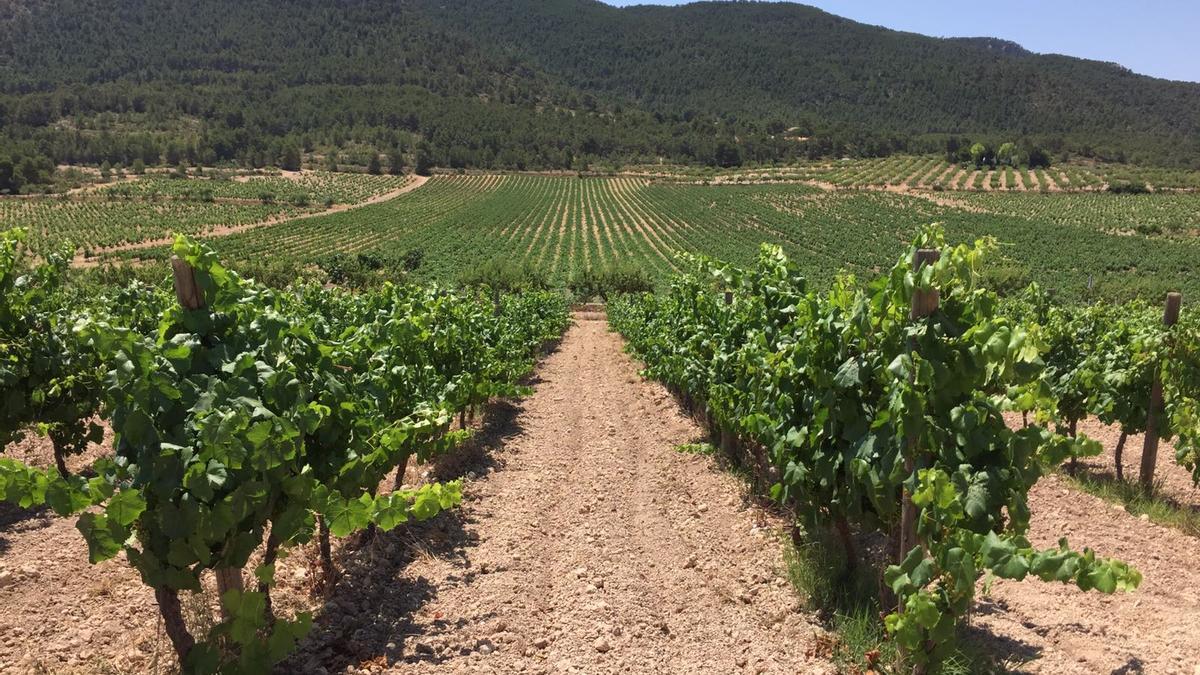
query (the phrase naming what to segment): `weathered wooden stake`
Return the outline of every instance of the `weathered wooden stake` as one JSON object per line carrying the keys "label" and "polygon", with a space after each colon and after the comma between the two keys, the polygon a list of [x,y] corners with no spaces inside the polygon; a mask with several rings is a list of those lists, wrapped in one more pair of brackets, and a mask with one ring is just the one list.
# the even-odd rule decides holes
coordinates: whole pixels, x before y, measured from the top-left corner
{"label": "weathered wooden stake", "polygon": [[[728,457],[734,460],[735,464],[740,465],[740,458],[738,455],[737,438],[736,431],[729,429],[725,426],[720,427],[719,440],[722,449]],[[733,301],[733,292],[729,290],[725,290],[723,297],[724,303],[727,307],[732,305]]]}
{"label": "weathered wooden stake", "polygon": [[194,270],[189,263],[173,255],[171,261],[174,278],[174,286],[178,300],[184,309],[195,310],[205,307],[205,302],[202,291],[197,283]]}
{"label": "weathered wooden stake", "polygon": [[[206,305],[202,290],[197,282],[194,269],[188,262],[174,255],[171,262],[177,299],[184,309],[192,311],[203,309]],[[227,620],[233,618],[225,604],[223,596],[229,590],[245,591],[245,586],[241,568],[220,566],[214,568],[217,589],[224,615]]]}
{"label": "weathered wooden stake", "polygon": [[[1147,415],[1147,423],[1141,462],[1139,481],[1145,490],[1150,490],[1153,486],[1159,441],[1159,417],[1163,409],[1161,373],[1156,372],[1152,387],[1149,407]],[[1181,293],[1168,293],[1166,300],[1163,322],[1168,329],[1178,323],[1182,300]]]}
{"label": "weathered wooden stake", "polygon": [[[911,495],[906,488],[902,494],[901,524],[899,541],[898,562],[919,544],[916,530],[917,522],[917,510],[911,499]],[[915,290],[910,311],[910,321],[918,321],[931,315],[939,308],[940,296],[938,289]],[[912,475],[916,469],[918,455],[920,454],[919,439],[915,432],[909,432],[907,439],[907,450],[905,458],[905,470],[908,475]],[[920,249],[915,252],[912,263],[913,270],[918,273],[922,267],[936,263],[940,257],[940,251],[933,249]],[[918,345],[913,341],[909,342],[909,352],[918,351]],[[910,374],[910,378],[915,378],[915,372]]]}

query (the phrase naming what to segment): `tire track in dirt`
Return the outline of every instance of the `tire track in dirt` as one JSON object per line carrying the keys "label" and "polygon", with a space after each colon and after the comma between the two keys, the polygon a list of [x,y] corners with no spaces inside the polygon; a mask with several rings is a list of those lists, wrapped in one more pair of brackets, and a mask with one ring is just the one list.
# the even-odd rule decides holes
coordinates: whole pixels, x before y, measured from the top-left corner
{"label": "tire track in dirt", "polygon": [[697,439],[701,431],[680,413],[674,400],[660,385],[643,380],[604,321],[580,320],[539,370],[540,381],[514,421],[521,431],[503,447],[502,468],[467,487],[467,500],[459,513],[467,532],[455,556],[418,558],[396,583],[424,582],[432,586],[431,599],[413,615],[410,633],[388,673],[476,673],[831,672],[832,666],[805,655],[821,629],[797,609],[795,595],[782,576],[781,549],[771,535],[775,522],[743,500],[739,483],[704,457],[674,451],[673,445]]}

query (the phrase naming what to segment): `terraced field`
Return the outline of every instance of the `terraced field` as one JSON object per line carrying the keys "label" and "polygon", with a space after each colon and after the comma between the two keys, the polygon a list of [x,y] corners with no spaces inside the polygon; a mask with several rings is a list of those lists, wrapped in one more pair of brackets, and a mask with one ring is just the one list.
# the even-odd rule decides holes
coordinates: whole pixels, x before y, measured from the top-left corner
{"label": "terraced field", "polygon": [[109,248],[138,246],[148,241],[162,240],[176,233],[213,234],[330,210],[340,210],[399,192],[412,177],[322,172],[305,172],[282,175],[245,176],[219,180],[204,178],[173,179],[157,174],[68,196],[15,198],[0,198],[0,229],[23,227],[29,234],[29,245],[34,252],[43,255],[68,243],[88,258]]}
{"label": "terraced field", "polygon": [[257,204],[168,201],[117,201],[98,199],[68,199],[67,198],[0,199],[0,230],[19,226],[29,232],[29,244],[34,253],[45,254],[68,242],[87,254],[108,247],[122,246],[165,237],[175,233],[201,234],[218,227],[238,226],[294,216],[314,210],[286,204]]}
{"label": "terraced field", "polygon": [[1200,188],[1200,171],[1141,167],[1118,164],[1087,163],[1075,161],[1058,164],[1049,169],[1032,169],[1003,166],[978,170],[973,166],[948,162],[941,156],[896,155],[884,158],[867,158],[818,161],[790,166],[725,170],[691,168],[665,172],[659,167],[639,167],[646,176],[671,178],[682,181],[743,184],[765,182],[808,181],[840,188],[871,188],[878,189],[1031,192],[1087,192],[1103,190],[1109,184],[1122,182],[1143,184],[1162,191],[1194,191]]}
{"label": "terraced field", "polygon": [[[1129,196],[1044,194],[917,195],[877,190],[827,191],[799,184],[711,185],[651,181],[634,177],[590,178],[532,175],[436,176],[419,189],[396,199],[340,213],[266,225],[212,240],[223,254],[237,260],[311,260],[335,251],[396,254],[419,248],[424,254],[421,276],[450,281],[472,267],[495,258],[531,261],[560,280],[580,269],[619,260],[635,262],[659,277],[672,269],[674,251],[702,252],[741,264],[751,262],[761,242],[780,243],[810,278],[826,281],[843,268],[868,277],[891,263],[894,255],[923,223],[943,221],[951,237],[963,241],[989,235],[998,238],[1013,282],[1036,281],[1068,293],[1083,294],[1092,280],[1095,292],[1114,297],[1157,294],[1169,288],[1195,288],[1200,282],[1200,244],[1190,237],[1129,233],[1128,223],[1148,213],[1167,231],[1178,232],[1194,226],[1198,195],[1150,195],[1145,203]],[[125,257],[163,257],[165,249],[125,251]]]}
{"label": "terraced field", "polygon": [[115,198],[219,199],[228,199],[322,204],[328,201],[338,204],[353,204],[396,189],[404,185],[409,177],[401,176],[306,171],[302,172],[287,172],[276,175],[249,175],[218,179],[194,178],[182,180],[159,174],[144,176],[135,181],[108,186],[99,191],[102,195]]}

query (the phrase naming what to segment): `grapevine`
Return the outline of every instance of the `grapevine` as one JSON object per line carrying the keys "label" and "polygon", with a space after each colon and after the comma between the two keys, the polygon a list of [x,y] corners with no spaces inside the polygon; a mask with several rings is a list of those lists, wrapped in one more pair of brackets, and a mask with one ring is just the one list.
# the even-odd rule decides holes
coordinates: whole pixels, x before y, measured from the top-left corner
{"label": "grapevine", "polygon": [[[305,613],[286,620],[274,615],[270,597],[277,551],[309,541],[317,530],[340,537],[371,526],[387,530],[409,521],[426,519],[460,502],[462,489],[457,482],[377,493],[380,479],[413,453],[424,459],[462,436],[445,433],[452,412],[498,394],[519,393],[516,380],[531,368],[537,346],[565,329],[566,313],[561,298],[546,293],[504,300],[501,307],[439,291],[389,287],[377,294],[353,295],[324,290],[274,291],[244,279],[221,265],[211,250],[182,237],[173,248],[203,302],[168,306],[152,331],[139,330],[137,321],[115,322],[112,312],[91,311],[78,317],[74,331],[104,365],[106,407],[115,435],[115,454],[94,463],[95,478],[66,477],[0,459],[0,498],[26,506],[47,503],[60,515],[76,514],[93,563],[123,554],[155,593],[168,635],[187,673],[263,672],[287,654],[312,623]],[[204,571],[216,571],[224,620],[207,636],[192,636],[183,619],[179,592],[200,590]],[[266,547],[263,562],[252,571],[258,588],[245,590],[242,570],[258,547]]]}
{"label": "grapevine", "polygon": [[[996,296],[978,286],[979,267],[995,245],[947,246],[938,229],[924,231],[914,247],[941,249],[941,260],[914,273],[904,258],[885,276],[865,286],[845,275],[826,293],[813,292],[776,247],[764,247],[757,266],[747,271],[703,258],[685,259],[692,272],[675,278],[669,295],[627,297],[609,309],[615,327],[626,335],[648,372],[701,403],[718,426],[768,450],[777,480],[772,492],[809,530],[853,523],[863,530],[898,536],[903,492],[916,508],[916,547],[893,550],[897,563],[887,568],[884,581],[897,598],[897,610],[887,617],[886,628],[918,666],[943,656],[951,644],[957,622],[970,609],[978,578],[987,575],[1018,580],[1030,575],[1109,593],[1137,587],[1141,575],[1121,562],[1071,551],[1064,540],[1057,548],[1039,552],[1028,542],[1028,490],[1046,470],[1077,454],[1095,452],[1094,443],[1060,436],[1036,424],[1014,431],[1003,421],[1004,410],[1052,411],[1055,401],[1041,379],[1043,347],[1026,327],[998,315]],[[937,289],[942,304],[929,319],[909,321],[909,307],[916,291]],[[725,305],[718,290],[732,289],[733,304]],[[843,537],[851,565],[856,555],[849,537]]]}

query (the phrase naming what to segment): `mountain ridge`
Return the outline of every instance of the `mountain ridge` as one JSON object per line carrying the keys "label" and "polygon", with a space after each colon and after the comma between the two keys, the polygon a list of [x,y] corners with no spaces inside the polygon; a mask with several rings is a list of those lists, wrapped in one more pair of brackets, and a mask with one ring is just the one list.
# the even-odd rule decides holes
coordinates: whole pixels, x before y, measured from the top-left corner
{"label": "mountain ridge", "polygon": [[[246,1],[101,0],[7,0],[9,20],[0,28],[0,154],[42,153],[56,162],[205,161],[236,161],[256,165],[274,163],[288,150],[397,153],[410,163],[487,168],[575,168],[594,162],[680,161],[719,164],[786,161],[806,157],[941,151],[949,138],[1041,145],[1052,153],[1200,168],[1200,86],[1139,75],[1120,65],[1034,52],[998,37],[934,38],[860,23],[796,3],[704,2],[678,6],[611,6],[595,0],[434,0]],[[797,126],[810,140],[798,145],[780,132]]]}

